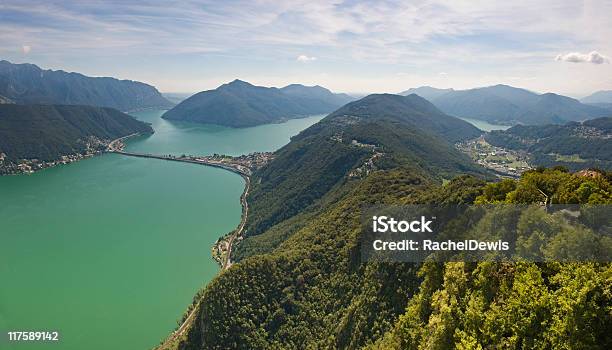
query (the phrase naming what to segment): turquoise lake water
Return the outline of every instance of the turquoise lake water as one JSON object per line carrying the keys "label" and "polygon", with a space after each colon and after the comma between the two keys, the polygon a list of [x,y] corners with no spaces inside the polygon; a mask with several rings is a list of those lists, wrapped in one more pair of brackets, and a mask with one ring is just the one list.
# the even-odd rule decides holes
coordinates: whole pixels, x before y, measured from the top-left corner
{"label": "turquoise lake water", "polygon": [[[0,177],[0,330],[3,334],[0,349],[150,349],[171,331],[196,292],[215,276],[219,268],[211,257],[210,248],[218,237],[233,229],[239,223],[241,210],[239,200],[244,184],[240,176],[224,170],[198,165],[107,154],[29,175]],[[323,117],[319,116],[245,129],[230,129],[216,126],[169,122],[159,118],[163,111],[133,113],[139,119],[152,123],[157,133],[128,142],[127,149],[147,153],[204,155],[214,153],[236,155],[257,151],[272,151],[287,143],[291,137]],[[60,332],[61,340],[57,343],[6,343],[6,332],[10,330],[23,331],[51,330]]]}

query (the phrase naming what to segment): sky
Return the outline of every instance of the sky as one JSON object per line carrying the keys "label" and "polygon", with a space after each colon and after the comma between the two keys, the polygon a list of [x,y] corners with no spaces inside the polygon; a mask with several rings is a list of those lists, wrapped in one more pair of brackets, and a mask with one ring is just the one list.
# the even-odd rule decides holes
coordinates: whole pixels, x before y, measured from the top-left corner
{"label": "sky", "polygon": [[210,89],[237,78],[265,86],[282,86],[292,83],[324,86],[334,91],[366,93],[375,92],[397,92],[424,85],[445,88],[463,89],[503,83],[540,92],[553,92],[580,97],[598,90],[612,90],[612,0],[576,1],[503,0],[499,1],[458,0],[444,1],[257,1],[92,1],[56,1],[2,0],[0,4],[0,58],[16,63],[34,63],[42,68],[74,71],[93,76],[107,76],[142,81],[153,85],[163,92],[193,92]]}

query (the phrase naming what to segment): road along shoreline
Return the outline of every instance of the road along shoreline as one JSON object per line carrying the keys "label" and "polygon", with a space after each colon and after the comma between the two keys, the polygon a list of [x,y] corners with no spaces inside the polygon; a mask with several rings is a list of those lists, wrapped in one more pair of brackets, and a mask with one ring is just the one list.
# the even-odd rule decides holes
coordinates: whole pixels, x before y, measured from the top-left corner
{"label": "road along shoreline", "polygon": [[[247,199],[250,189],[251,180],[250,179],[252,169],[245,165],[243,161],[239,163],[233,163],[231,157],[215,156],[196,157],[188,156],[158,155],[123,151],[123,140],[139,134],[133,134],[112,141],[108,146],[108,152],[127,156],[165,160],[197,164],[225,169],[241,176],[245,181],[245,186],[240,198],[241,205],[242,209],[241,220],[237,228],[221,238],[214,244],[213,251],[219,252],[224,251],[224,253],[216,255],[215,259],[221,266],[221,272],[232,266],[231,257],[232,247],[236,239],[242,235],[248,216],[248,204]],[[200,305],[200,299],[196,303],[192,303],[188,309],[189,312],[177,329],[170,334],[156,349],[160,350],[165,349],[169,349],[189,328],[192,325]]]}

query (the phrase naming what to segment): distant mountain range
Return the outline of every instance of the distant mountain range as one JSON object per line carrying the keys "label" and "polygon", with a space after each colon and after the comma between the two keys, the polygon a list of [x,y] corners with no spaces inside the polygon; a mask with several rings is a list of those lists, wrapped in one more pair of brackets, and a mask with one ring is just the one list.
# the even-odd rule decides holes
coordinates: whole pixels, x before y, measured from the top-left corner
{"label": "distant mountain range", "polygon": [[612,116],[612,112],[601,107],[584,104],[575,99],[552,93],[538,94],[527,90],[504,85],[493,86],[466,90],[440,89],[429,87],[423,87],[407,90],[401,93],[403,95],[415,93],[428,100],[445,113],[455,116],[478,119],[493,123],[509,125],[522,124],[540,125],[545,124],[560,124],[570,121],[580,121],[594,118]]}
{"label": "distant mountain range", "polygon": [[445,94],[456,91],[451,88],[444,89],[440,89],[428,86],[422,86],[417,88],[412,88],[408,90],[401,92],[400,95],[406,96],[412,94],[416,94],[421,97],[426,99],[430,102],[439,97]]}
{"label": "distant mountain range", "polygon": [[583,98],[580,100],[582,103],[593,104],[601,103],[606,104],[612,104],[612,90],[601,90],[603,91],[598,91],[588,96]]}
{"label": "distant mountain range", "polygon": [[3,159],[0,165],[5,166],[25,160],[36,159],[40,161],[54,161],[59,159],[63,156],[81,154],[91,147],[98,149],[105,148],[105,142],[135,133],[152,133],[153,129],[147,124],[114,109],[86,106],[58,105],[31,105],[1,104],[0,109],[0,155]]}
{"label": "distant mountain range", "polygon": [[309,115],[328,113],[355,99],[345,94],[335,94],[320,86],[309,87],[298,84],[294,84],[281,88],[255,86],[249,83],[239,80],[235,80],[216,89],[200,92],[183,101],[163,115],[164,119],[196,122],[223,125],[233,127],[246,127],[269,123],[274,123],[293,118],[297,118]]}
{"label": "distant mountain range", "polygon": [[33,64],[15,64],[2,60],[0,64],[0,101],[8,100],[18,104],[48,104],[85,105],[114,108],[123,111],[127,111],[145,108],[169,108],[174,105],[161,95],[155,87],[144,83],[128,80],[120,80],[108,77],[90,77],[77,73],[71,73],[63,71],[44,70]]}
{"label": "distant mountain range", "polygon": [[165,98],[174,104],[177,104],[183,101],[193,95],[193,93],[162,93],[163,97]]}

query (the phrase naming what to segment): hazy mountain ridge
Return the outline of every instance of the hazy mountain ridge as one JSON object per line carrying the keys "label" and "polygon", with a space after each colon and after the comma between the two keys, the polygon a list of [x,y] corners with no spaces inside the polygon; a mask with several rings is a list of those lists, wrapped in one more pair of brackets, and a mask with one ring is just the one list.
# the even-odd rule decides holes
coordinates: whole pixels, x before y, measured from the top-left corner
{"label": "hazy mountain ridge", "polygon": [[583,103],[592,104],[604,103],[607,104],[612,104],[612,90],[602,90],[594,93],[579,100]]}
{"label": "hazy mountain ridge", "polygon": [[0,64],[0,94],[18,104],[48,104],[85,105],[114,108],[123,111],[127,111],[146,108],[170,108],[173,104],[162,96],[156,88],[144,83],[128,80],[120,80],[108,77],[89,77],[79,73],[67,72],[60,70],[44,70],[33,64],[15,64],[2,60]]}
{"label": "hazy mountain ridge", "polygon": [[612,103],[588,103],[588,105],[594,106],[600,108],[608,110],[608,111],[612,111]]}
{"label": "hazy mountain ridge", "polygon": [[612,115],[610,111],[600,107],[584,104],[577,100],[572,98],[552,93],[538,94],[527,90],[499,84],[494,86],[465,90],[439,89],[428,87],[406,90],[419,92],[429,97],[430,101],[444,112],[451,115],[462,117],[478,119],[493,123],[510,125],[519,124],[529,124],[533,125],[554,123],[561,124],[570,121],[579,121]]}
{"label": "hazy mountain ridge", "polygon": [[400,92],[399,95],[406,96],[411,94],[415,94],[430,101],[431,101],[447,93],[455,91],[455,90],[451,88],[445,89],[440,89],[428,86],[422,86],[417,88],[413,88]]}
{"label": "hazy mountain ridge", "polygon": [[221,125],[233,127],[246,127],[269,123],[279,122],[288,119],[310,115],[328,113],[354,99],[346,94],[334,94],[328,90],[319,86],[309,87],[297,84],[293,84],[282,88],[256,86],[240,80],[234,80],[215,89],[201,92],[186,99],[164,114],[163,118],[171,120],[180,120]]}

